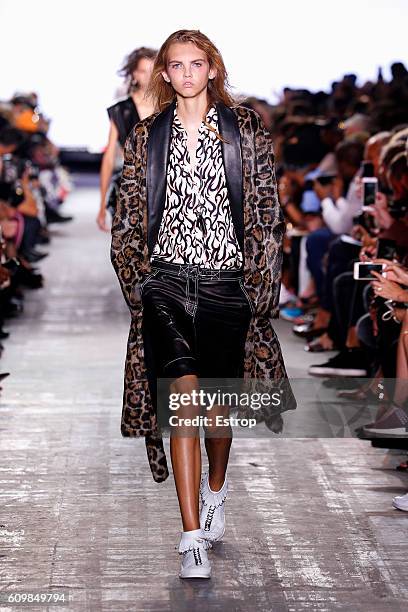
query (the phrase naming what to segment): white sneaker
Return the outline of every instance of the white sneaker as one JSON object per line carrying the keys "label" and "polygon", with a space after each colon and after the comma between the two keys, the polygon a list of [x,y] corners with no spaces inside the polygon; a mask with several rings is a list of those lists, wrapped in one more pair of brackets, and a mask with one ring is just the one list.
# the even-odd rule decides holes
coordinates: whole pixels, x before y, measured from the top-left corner
{"label": "white sneaker", "polygon": [[205,473],[201,480],[200,493],[202,504],[200,515],[200,525],[207,539],[212,542],[221,540],[225,532],[225,502],[228,491],[228,481],[226,477],[224,483],[220,490],[215,492],[209,488],[208,473]]}
{"label": "white sneaker", "polygon": [[407,511],[408,511],[408,492],[407,494],[400,496],[398,496],[394,497],[392,503],[394,507],[400,510]]}
{"label": "white sneaker", "polygon": [[211,543],[207,541],[201,529],[184,532],[183,531],[179,546],[179,552],[182,556],[181,569],[179,575],[180,578],[211,578],[211,565],[207,553],[207,549],[211,548]]}

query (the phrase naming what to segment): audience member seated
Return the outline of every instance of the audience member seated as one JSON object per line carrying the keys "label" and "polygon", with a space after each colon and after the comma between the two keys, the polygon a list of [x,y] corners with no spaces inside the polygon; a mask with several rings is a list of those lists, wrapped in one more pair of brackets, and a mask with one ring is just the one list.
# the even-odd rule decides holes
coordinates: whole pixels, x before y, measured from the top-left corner
{"label": "audience member seated", "polygon": [[[49,121],[39,112],[37,95],[33,94],[20,94],[15,96],[8,102],[0,103],[0,340],[6,339],[10,334],[2,328],[6,320],[17,315],[23,311],[24,303],[24,288],[37,289],[43,287],[43,276],[34,265],[48,255],[39,246],[49,244],[51,240],[49,224],[66,222],[73,218],[62,215],[58,210],[72,188],[68,173],[60,166],[58,150],[47,136]],[[9,373],[2,373],[1,380]],[[0,343],[0,354],[4,348]]]}

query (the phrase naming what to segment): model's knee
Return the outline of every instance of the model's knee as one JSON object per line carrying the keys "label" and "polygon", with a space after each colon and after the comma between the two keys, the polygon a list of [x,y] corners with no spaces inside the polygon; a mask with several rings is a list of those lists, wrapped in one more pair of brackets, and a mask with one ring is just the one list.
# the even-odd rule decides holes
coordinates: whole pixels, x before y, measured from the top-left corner
{"label": "model's knee", "polygon": [[182,394],[186,393],[191,394],[192,391],[197,391],[199,388],[197,375],[183,375],[170,383],[170,391],[173,395],[175,393]]}

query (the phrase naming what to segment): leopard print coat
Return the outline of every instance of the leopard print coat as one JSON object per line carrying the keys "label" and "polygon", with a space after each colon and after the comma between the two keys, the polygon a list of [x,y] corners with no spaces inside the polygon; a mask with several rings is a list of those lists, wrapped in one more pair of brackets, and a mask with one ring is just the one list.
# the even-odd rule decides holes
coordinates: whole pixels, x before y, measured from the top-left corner
{"label": "leopard print coat", "polygon": [[[246,340],[244,364],[244,379],[284,381],[285,400],[277,410],[257,411],[256,418],[264,422],[272,431],[279,432],[281,428],[280,412],[296,408],[296,402],[289,384],[279,342],[272,326],[272,319],[277,318],[281,277],[282,247],[285,224],[278,198],[272,141],[258,114],[249,108],[238,106],[232,108],[237,120],[241,139],[243,192],[244,196],[244,286],[255,305]],[[143,309],[137,287],[151,270],[147,244],[147,193],[146,184],[147,144],[150,128],[158,113],[155,113],[135,125],[125,144],[123,168],[118,202],[112,225],[111,260],[131,315],[131,321],[126,354],[121,430],[123,436],[144,436],[150,466],[154,480],[158,482],[164,481],[169,475],[163,443],[150,393],[145,363],[142,333]]]}

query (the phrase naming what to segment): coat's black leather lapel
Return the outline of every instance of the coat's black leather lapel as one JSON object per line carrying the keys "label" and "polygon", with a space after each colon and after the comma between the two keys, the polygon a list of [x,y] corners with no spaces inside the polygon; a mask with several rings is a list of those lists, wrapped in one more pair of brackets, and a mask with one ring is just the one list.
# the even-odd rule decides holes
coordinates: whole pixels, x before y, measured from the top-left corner
{"label": "coat's black leather lapel", "polygon": [[147,199],[148,221],[148,233],[147,231],[149,257],[150,257],[157,240],[161,220],[165,204],[166,196],[166,187],[167,167],[171,137],[171,131],[176,100],[174,100],[163,112],[159,113],[150,128],[147,145]]}
{"label": "coat's black leather lapel", "polygon": [[[156,243],[166,200],[166,188],[167,168],[171,138],[171,130],[176,102],[174,101],[162,112],[158,114],[151,127],[149,133],[147,147],[147,197],[148,219],[148,251],[150,257]],[[237,119],[233,111],[223,103],[216,103],[218,118],[219,132],[229,143],[222,142],[222,152],[233,223],[240,248],[244,254],[243,190],[241,143],[240,133]]]}
{"label": "coat's black leather lapel", "polygon": [[219,132],[229,143],[222,142],[222,152],[231,211],[231,215],[239,245],[244,254],[244,229],[243,206],[243,186],[242,167],[241,140],[237,117],[231,109],[223,103],[220,102],[216,104],[217,110]]}

